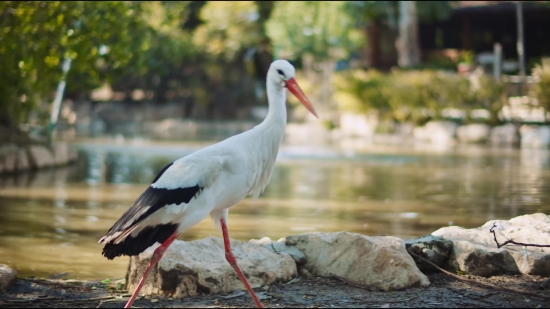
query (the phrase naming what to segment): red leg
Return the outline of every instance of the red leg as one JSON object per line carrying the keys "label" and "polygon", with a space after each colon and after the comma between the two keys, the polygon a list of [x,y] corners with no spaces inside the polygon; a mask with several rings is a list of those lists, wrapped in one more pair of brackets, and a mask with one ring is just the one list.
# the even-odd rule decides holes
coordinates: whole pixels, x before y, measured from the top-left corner
{"label": "red leg", "polygon": [[150,270],[162,257],[165,251],[178,236],[179,234],[176,232],[170,236],[164,243],[155,250],[151,258],[151,260],[146,270],[137,287],[129,300],[126,304],[124,308],[131,308],[133,303],[137,297],[148,275]]}
{"label": "red leg", "polygon": [[236,261],[236,259],[231,250],[229,237],[227,227],[223,219],[221,219],[221,224],[224,241],[225,252],[226,258],[229,263],[233,268],[244,285],[255,303],[256,307],[260,308],[264,308],[262,304],[259,300],[255,293],[250,286],[246,278],[240,269]]}

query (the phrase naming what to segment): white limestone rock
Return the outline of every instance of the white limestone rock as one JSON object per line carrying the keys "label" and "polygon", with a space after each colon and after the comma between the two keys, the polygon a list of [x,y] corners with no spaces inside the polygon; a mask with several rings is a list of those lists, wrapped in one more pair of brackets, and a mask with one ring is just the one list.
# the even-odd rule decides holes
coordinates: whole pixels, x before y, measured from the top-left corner
{"label": "white limestone rock", "polygon": [[429,286],[429,280],[417,267],[411,256],[407,253],[404,241],[398,238],[386,236],[382,237],[371,237],[355,233],[342,232],[334,233],[314,233],[290,236],[286,237],[286,246],[295,247],[305,254],[306,262],[303,267],[313,275],[328,277],[335,275],[345,279],[352,283],[379,290],[397,290],[416,285]]}
{"label": "white limestone rock", "polygon": [[28,170],[30,167],[28,156],[25,150],[23,149],[18,149],[17,152],[17,162],[16,167],[17,171],[21,171]]}
{"label": "white limestone rock", "polygon": [[535,148],[546,147],[550,144],[550,126],[523,125],[520,127],[521,141],[521,147],[533,147]]}
{"label": "white limestone rock", "polygon": [[507,240],[512,238],[515,242],[538,244],[550,244],[550,217],[541,213],[520,216],[509,220],[493,220],[489,221],[479,228],[467,229],[455,226],[442,228],[431,234],[435,236],[440,236],[453,242],[453,248],[445,268],[453,270],[461,270],[467,273],[487,277],[507,273],[521,273],[546,276],[550,275],[550,248],[525,247],[514,245],[507,245],[499,249],[494,240],[494,236],[490,232],[491,227],[496,224],[495,228],[497,239],[501,244]]}
{"label": "white limestone rock", "polygon": [[507,125],[497,126],[492,128],[490,132],[489,139],[490,144],[495,145],[510,145],[514,144],[518,142],[518,130],[514,124],[505,124]]}
{"label": "white limestone rock", "polygon": [[483,124],[472,124],[461,126],[457,128],[456,133],[458,140],[463,143],[481,143],[487,141],[490,133],[490,126]]}
{"label": "white limestone rock", "polygon": [[57,142],[53,144],[54,164],[57,165],[63,165],[68,163],[69,161],[69,147],[67,143],[65,142]]}
{"label": "white limestone rock", "polygon": [[4,293],[5,292],[16,282],[17,278],[17,272],[13,269],[10,267],[6,265],[0,264],[0,293]]}
{"label": "white limestone rock", "polygon": [[30,145],[29,148],[31,166],[36,169],[38,169],[54,165],[55,161],[54,157],[51,151],[47,148],[43,146],[35,145]]}
{"label": "white limestone rock", "polygon": [[447,121],[429,121],[425,126],[421,127],[417,127],[413,129],[413,134],[414,138],[420,141],[426,141],[436,145],[449,145],[454,141],[454,137],[457,129],[457,125],[453,122]]}
{"label": "white limestone rock", "polygon": [[[218,237],[209,237],[204,239],[186,242],[177,240],[168,248],[160,262],[152,270],[140,293],[168,295],[172,297],[182,297],[198,295],[199,293],[212,294],[228,293],[238,289],[245,290],[244,286],[229,263],[225,260],[225,253],[222,239]],[[297,276],[297,269],[296,264],[290,255],[276,253],[257,244],[232,240],[231,245],[238,264],[248,280],[252,288],[269,285],[275,282],[288,282]],[[154,245],[138,256],[131,257],[128,278],[128,288],[130,292],[134,290],[144,272],[152,254],[159,245]]]}
{"label": "white limestone rock", "polygon": [[302,265],[306,263],[306,257],[304,253],[297,248],[292,246],[286,246],[286,238],[282,238],[277,241],[272,241],[269,237],[265,237],[258,240],[254,239],[250,240],[250,243],[260,245],[270,250],[279,254],[286,254],[291,256],[295,261],[298,265]]}

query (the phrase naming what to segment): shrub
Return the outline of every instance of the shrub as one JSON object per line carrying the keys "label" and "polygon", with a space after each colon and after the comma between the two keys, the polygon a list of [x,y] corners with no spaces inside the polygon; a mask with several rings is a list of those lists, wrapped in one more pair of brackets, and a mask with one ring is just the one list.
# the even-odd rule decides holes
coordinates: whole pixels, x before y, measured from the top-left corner
{"label": "shrub", "polygon": [[537,80],[533,90],[533,96],[539,101],[539,105],[544,108],[546,112],[550,112],[550,58],[543,58],[540,64],[535,66],[532,71],[532,74]]}
{"label": "shrub", "polygon": [[440,119],[442,109],[447,108],[453,108],[464,109],[469,113],[472,109],[485,108],[491,113],[491,122],[495,124],[499,121],[497,116],[505,101],[505,84],[497,81],[487,76],[481,76],[472,81],[459,75],[445,73],[441,71],[421,70],[407,71],[395,70],[386,75],[374,70],[366,71],[357,70],[337,73],[335,80],[335,90],[334,99],[341,110],[361,113],[373,109],[377,109],[383,119],[391,119],[398,122],[411,121],[418,124],[431,119]]}

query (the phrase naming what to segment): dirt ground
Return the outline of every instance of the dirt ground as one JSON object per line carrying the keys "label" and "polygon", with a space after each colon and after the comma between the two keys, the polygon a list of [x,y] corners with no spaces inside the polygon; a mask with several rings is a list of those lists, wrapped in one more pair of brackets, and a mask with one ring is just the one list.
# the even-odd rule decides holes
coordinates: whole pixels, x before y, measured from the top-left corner
{"label": "dirt ground", "polygon": [[[276,284],[255,289],[265,307],[296,307],[319,308],[338,307],[361,308],[414,308],[418,307],[429,308],[462,308],[466,307],[517,308],[550,308],[550,300],[477,287],[440,273],[428,275],[431,283],[430,287],[414,287],[401,291],[386,292],[372,291],[343,282],[336,278],[300,277],[286,284]],[[122,308],[129,297],[126,291],[115,290],[122,285],[116,281],[108,282],[41,279],[20,279],[8,292],[0,296],[0,308],[68,308],[72,307],[89,308]],[[203,295],[179,299],[173,299],[166,297],[139,297],[133,307],[148,308],[206,307],[214,308],[255,307],[252,301],[246,292],[238,291],[228,295]],[[487,278],[465,275],[464,277],[499,286],[535,293],[550,298],[550,291],[540,289],[538,284],[546,278],[526,275],[510,275]]]}

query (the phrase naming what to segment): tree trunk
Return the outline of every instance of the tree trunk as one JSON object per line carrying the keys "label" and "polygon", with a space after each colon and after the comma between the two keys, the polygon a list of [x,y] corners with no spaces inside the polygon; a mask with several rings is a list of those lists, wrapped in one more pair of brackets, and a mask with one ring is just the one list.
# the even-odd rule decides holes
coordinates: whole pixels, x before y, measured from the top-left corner
{"label": "tree trunk", "polygon": [[267,72],[274,58],[272,42],[267,34],[266,27],[266,23],[269,19],[274,8],[275,2],[273,1],[255,1],[259,15],[257,22],[260,28],[261,38],[254,54],[255,75],[256,83],[259,83],[263,94],[261,100],[263,103],[267,99],[265,87]]}
{"label": "tree trunk", "polygon": [[366,30],[367,34],[368,46],[366,58],[366,63],[367,67],[376,68],[380,68],[380,21],[378,18],[374,18],[368,25]]}
{"label": "tree trunk", "polygon": [[466,17],[462,19],[462,34],[459,35],[461,39],[462,43],[462,49],[465,50],[470,50],[472,49],[472,45],[470,20]]}
{"label": "tree trunk", "polygon": [[398,63],[400,67],[411,67],[420,63],[420,52],[418,28],[418,20],[415,1],[400,1],[399,4],[400,9],[399,18],[399,35],[396,41],[396,47],[398,54]]}

